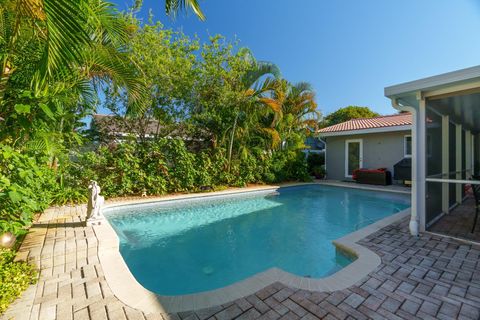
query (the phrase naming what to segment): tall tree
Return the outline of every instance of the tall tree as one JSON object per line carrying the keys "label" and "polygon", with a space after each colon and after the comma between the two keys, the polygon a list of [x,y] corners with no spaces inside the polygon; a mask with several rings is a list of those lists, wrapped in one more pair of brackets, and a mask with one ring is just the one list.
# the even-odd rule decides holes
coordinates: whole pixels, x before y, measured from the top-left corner
{"label": "tall tree", "polygon": [[124,49],[132,63],[141,71],[138,75],[146,90],[140,108],[129,108],[129,94],[125,91],[119,91],[111,87],[106,87],[104,106],[117,116],[116,121],[123,122],[123,126],[145,141],[147,128],[151,126],[152,120],[156,120],[157,124],[156,133],[157,137],[179,135],[179,124],[185,119],[188,108],[193,98],[194,86],[197,80],[197,68],[198,64],[196,55],[199,45],[198,40],[192,40],[180,32],[174,32],[168,29],[164,29],[160,22],[142,24],[133,16],[129,14],[124,17],[130,25],[135,26],[135,31],[130,36],[128,45]]}
{"label": "tall tree", "polygon": [[202,60],[199,66],[199,80],[196,86],[196,101],[193,107],[192,120],[212,133],[214,143],[225,147],[227,154],[228,164],[230,168],[234,151],[243,149],[248,143],[250,134],[258,128],[254,124],[259,114],[260,109],[267,109],[276,113],[275,106],[262,103],[263,94],[272,88],[264,85],[272,78],[277,78],[281,75],[277,67],[272,63],[261,61],[257,61],[249,50],[244,48],[234,52],[234,46],[224,42],[222,37],[214,37],[209,44],[204,45],[202,52]]}
{"label": "tall tree", "polygon": [[333,125],[347,121],[352,119],[365,118],[370,118],[375,117],[380,115],[367,107],[353,106],[349,106],[347,107],[341,108],[334,112],[327,115],[321,123],[320,122],[321,127],[324,127]]}

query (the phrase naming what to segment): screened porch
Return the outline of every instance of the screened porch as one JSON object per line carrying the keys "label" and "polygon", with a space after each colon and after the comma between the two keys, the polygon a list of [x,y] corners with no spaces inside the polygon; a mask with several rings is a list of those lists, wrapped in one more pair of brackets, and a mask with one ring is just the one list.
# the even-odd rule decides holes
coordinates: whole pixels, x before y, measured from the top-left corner
{"label": "screened porch", "polygon": [[460,238],[480,241],[480,224],[472,231],[476,214],[476,202],[472,186],[478,186],[480,192],[480,126],[480,66],[469,68],[385,88],[385,95],[392,100],[393,106],[401,111],[411,112],[413,120],[412,129],[412,212],[409,231],[414,235],[424,231],[437,232]]}
{"label": "screened porch", "polygon": [[480,229],[478,225],[472,230],[475,223],[476,203],[473,187],[480,182],[478,178],[480,159],[480,93],[472,92],[458,92],[452,95],[432,97],[426,99],[426,117],[425,121],[426,135],[426,147],[425,151],[426,167],[426,197],[425,201],[426,217],[426,229],[430,231],[444,233],[455,237],[480,240]]}

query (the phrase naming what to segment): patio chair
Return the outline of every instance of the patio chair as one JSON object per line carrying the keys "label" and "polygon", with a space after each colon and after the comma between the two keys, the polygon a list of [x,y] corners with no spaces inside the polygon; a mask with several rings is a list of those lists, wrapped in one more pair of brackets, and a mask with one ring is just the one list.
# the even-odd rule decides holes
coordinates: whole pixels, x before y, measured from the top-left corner
{"label": "patio chair", "polygon": [[472,184],[471,187],[474,195],[475,205],[475,216],[472,229],[471,232],[472,234],[475,230],[476,225],[478,218],[478,216],[480,208],[480,185]]}

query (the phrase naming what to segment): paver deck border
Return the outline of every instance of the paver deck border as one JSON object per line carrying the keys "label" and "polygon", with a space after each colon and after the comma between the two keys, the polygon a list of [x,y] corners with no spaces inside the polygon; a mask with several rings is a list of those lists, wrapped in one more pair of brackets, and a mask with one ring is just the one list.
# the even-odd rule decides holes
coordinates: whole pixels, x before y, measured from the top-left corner
{"label": "paver deck border", "polygon": [[[193,294],[174,296],[159,295],[144,288],[133,276],[119,251],[119,239],[116,233],[108,221],[93,228],[99,242],[98,247],[98,255],[108,284],[117,298],[127,305],[146,313],[173,313],[212,307],[227,303],[254,293],[274,283],[279,282],[287,286],[300,289],[322,292],[340,290],[350,287],[374,270],[381,264],[381,259],[376,253],[358,244],[357,241],[389,225],[402,219],[410,214],[410,209],[406,209],[338,239],[333,242],[337,249],[357,257],[354,261],[334,274],[324,278],[316,279],[302,277],[289,273],[278,268],[272,268],[231,285],[214,290]],[[266,186],[264,187],[256,187],[245,190],[239,189],[199,194],[169,196],[157,199],[133,200],[109,204],[106,209],[127,205],[206,197],[273,191],[278,189],[278,186]],[[389,192],[406,193],[401,191],[369,187],[365,189]],[[289,184],[285,186],[306,185],[304,184]],[[322,182],[323,185],[330,185],[326,182]],[[344,186],[331,184],[335,186]]]}

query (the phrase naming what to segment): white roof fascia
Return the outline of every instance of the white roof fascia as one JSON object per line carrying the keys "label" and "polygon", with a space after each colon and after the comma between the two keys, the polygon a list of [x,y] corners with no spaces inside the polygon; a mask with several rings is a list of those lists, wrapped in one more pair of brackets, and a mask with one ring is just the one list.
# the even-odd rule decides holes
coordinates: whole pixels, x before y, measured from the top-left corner
{"label": "white roof fascia", "polygon": [[399,97],[421,91],[425,91],[436,90],[458,84],[469,82],[476,79],[480,79],[480,65],[468,68],[459,70],[438,75],[421,79],[400,84],[391,86],[385,88],[384,91],[386,97]]}
{"label": "white roof fascia", "polygon": [[342,131],[319,133],[319,136],[322,137],[341,136],[352,135],[366,134],[377,133],[391,132],[402,131],[406,131],[411,130],[411,125],[403,125],[399,126],[393,126],[385,127],[373,128],[354,130]]}

